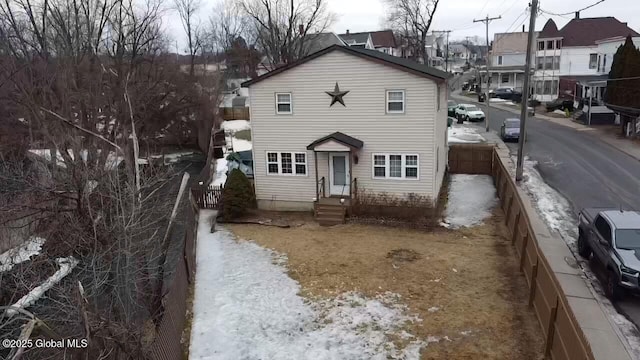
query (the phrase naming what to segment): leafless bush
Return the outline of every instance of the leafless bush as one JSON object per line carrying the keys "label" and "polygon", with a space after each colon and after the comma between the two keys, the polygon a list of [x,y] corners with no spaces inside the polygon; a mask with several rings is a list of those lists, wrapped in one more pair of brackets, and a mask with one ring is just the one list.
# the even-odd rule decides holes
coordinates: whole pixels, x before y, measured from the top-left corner
{"label": "leafless bush", "polygon": [[391,194],[384,192],[375,192],[362,188],[358,188],[357,194],[353,200],[351,205],[352,216],[359,218],[364,218],[375,219],[379,222],[410,222],[420,226],[431,226],[436,222],[438,217],[437,210],[432,199],[430,197],[412,193],[401,195]]}

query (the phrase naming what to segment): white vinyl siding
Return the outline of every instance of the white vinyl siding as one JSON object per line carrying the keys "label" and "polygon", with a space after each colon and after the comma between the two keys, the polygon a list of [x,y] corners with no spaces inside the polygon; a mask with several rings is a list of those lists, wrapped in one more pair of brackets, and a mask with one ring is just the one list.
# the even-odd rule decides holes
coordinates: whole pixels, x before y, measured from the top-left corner
{"label": "white vinyl siding", "polygon": [[278,152],[268,151],[266,157],[266,167],[268,175],[290,175],[307,176],[307,153]]}
{"label": "white vinyl siding", "polygon": [[387,113],[405,113],[405,94],[404,90],[389,90],[386,92],[387,104]]}
{"label": "white vinyl siding", "polygon": [[373,153],[373,164],[372,177],[375,179],[411,180],[419,180],[419,163],[417,154],[377,154]]}
{"label": "white vinyl siding", "polygon": [[279,114],[292,114],[292,94],[290,93],[277,93],[275,94],[276,106],[276,113]]}
{"label": "white vinyl siding", "polygon": [[[397,195],[416,193],[436,199],[444,172],[446,156],[440,156],[439,171],[436,175],[435,153],[438,146],[442,149],[445,145],[447,107],[443,106],[437,111],[437,87],[433,80],[419,76],[339,51],[334,51],[250,86],[252,135],[256,197],[263,207],[275,209],[282,203],[298,203],[305,208],[313,208],[312,199],[316,197],[316,165],[318,170],[318,179],[324,178],[327,185],[329,180],[329,152],[306,151],[307,176],[272,176],[267,173],[267,151],[299,153],[305,152],[307,146],[316,140],[337,131],[361,140],[364,144],[362,149],[353,149],[350,173],[352,182],[357,177],[358,188],[374,192],[384,192]],[[400,181],[392,179],[372,179],[373,154],[418,154],[419,181]],[[295,109],[291,116],[279,116],[274,113],[274,94],[286,89],[295,94]],[[404,89],[405,113],[401,116],[387,115],[386,91],[394,89]],[[346,107],[329,107],[331,98],[323,92],[333,90],[337,81],[342,91],[350,91],[344,98]],[[445,104],[447,99],[446,87],[443,83],[440,95],[441,104]],[[340,149],[325,149],[332,152]],[[439,127],[436,134],[436,121]],[[326,186],[327,195],[330,189]]]}

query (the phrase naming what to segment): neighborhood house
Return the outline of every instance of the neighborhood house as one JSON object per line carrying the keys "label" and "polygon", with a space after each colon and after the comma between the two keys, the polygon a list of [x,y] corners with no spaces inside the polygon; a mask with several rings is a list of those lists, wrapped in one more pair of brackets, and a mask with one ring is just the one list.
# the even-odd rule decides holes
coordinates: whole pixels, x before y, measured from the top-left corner
{"label": "neighborhood house", "polygon": [[316,202],[333,201],[339,205],[351,198],[358,192],[385,193],[403,197],[416,194],[436,200],[443,182],[447,160],[447,73],[404,59],[373,50],[335,45],[310,55],[305,58],[244,83],[250,92],[255,189],[259,208],[277,210],[311,210]]}

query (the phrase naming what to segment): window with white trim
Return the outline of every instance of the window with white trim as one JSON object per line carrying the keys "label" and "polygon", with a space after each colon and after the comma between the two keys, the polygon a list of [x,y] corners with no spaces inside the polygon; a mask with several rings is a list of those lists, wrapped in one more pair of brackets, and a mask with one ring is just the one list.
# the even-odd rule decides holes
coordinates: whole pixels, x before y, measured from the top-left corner
{"label": "window with white trim", "polygon": [[292,97],[291,93],[277,93],[275,94],[276,106],[276,113],[279,114],[292,114]]}
{"label": "window with white trim", "polygon": [[267,152],[267,174],[272,175],[288,175],[307,176],[307,160],[306,153],[282,152]]}
{"label": "window with white trim", "polygon": [[405,109],[405,94],[404,90],[388,90],[386,93],[387,113],[404,113]]}
{"label": "window with white trim", "polygon": [[373,179],[392,179],[415,180],[419,179],[419,163],[417,154],[373,154]]}

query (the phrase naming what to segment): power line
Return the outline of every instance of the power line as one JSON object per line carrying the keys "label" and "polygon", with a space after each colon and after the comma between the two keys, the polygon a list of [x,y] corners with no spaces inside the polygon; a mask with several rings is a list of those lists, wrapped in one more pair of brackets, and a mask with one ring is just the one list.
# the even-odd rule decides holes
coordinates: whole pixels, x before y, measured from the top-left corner
{"label": "power line", "polygon": [[[473,20],[474,24],[475,23],[481,22],[485,24],[486,28],[486,52],[485,69],[486,69],[485,73],[487,78],[486,81],[486,99],[485,99],[487,107],[487,113],[485,114],[485,118],[486,132],[489,132],[489,117],[490,113],[489,84],[490,79],[489,76],[489,31],[489,24],[491,21],[501,19],[501,16],[493,17],[490,18],[488,14],[484,19]],[[534,0],[532,1],[538,1]]]}
{"label": "power line", "polygon": [[607,0],[599,0],[597,2],[585,7],[581,9],[566,13],[554,13],[546,11],[543,11],[546,13],[550,15],[557,16],[562,16],[571,15],[577,12],[580,12],[586,10],[606,1]]}

